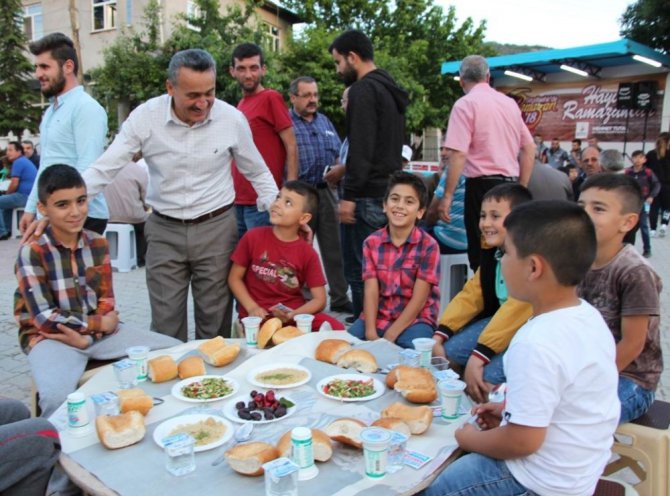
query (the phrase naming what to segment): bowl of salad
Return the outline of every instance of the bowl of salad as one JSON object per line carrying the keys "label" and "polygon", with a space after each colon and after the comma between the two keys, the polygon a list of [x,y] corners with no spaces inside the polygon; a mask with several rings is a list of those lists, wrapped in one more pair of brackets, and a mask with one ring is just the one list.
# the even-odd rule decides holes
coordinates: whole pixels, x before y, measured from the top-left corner
{"label": "bowl of salad", "polygon": [[210,375],[198,376],[185,379],[177,383],[172,387],[171,394],[176,398],[183,401],[195,403],[204,403],[222,400],[231,396],[238,390],[238,386],[237,382],[224,376]]}
{"label": "bowl of salad", "polygon": [[323,378],[317,385],[317,389],[320,394],[330,399],[346,402],[351,402],[368,401],[380,397],[385,391],[385,387],[382,382],[372,377],[361,374],[340,374]]}

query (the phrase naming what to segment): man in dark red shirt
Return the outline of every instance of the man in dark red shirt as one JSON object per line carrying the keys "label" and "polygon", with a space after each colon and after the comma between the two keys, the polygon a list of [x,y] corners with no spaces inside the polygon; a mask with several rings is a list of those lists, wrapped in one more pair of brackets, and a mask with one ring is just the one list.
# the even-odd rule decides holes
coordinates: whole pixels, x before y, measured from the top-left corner
{"label": "man in dark red shirt", "polygon": [[[264,88],[262,82],[266,69],[261,48],[253,43],[242,43],[234,49],[231,61],[230,74],[238,83],[243,93],[243,97],[236,107],[246,116],[251,128],[254,142],[274,178],[278,188],[281,189],[284,180],[294,180],[298,178],[298,158],[296,141],[293,129],[293,124],[286,105],[280,93],[274,90]],[[234,165],[232,171],[236,197],[235,201],[238,226],[238,233],[240,237],[250,228],[269,224],[268,212],[259,212],[256,204],[257,194],[247,179],[243,177]]]}

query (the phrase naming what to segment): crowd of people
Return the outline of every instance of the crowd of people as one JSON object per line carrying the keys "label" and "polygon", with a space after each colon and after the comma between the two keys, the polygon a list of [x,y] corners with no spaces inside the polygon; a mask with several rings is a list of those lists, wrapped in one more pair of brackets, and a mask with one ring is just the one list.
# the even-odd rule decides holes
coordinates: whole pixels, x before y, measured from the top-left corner
{"label": "crowd of people", "polygon": [[[15,308],[21,345],[28,358],[45,418],[72,392],[89,358],[120,358],[133,343],[162,349],[187,340],[187,296],[192,290],[197,339],[232,335],[234,301],[240,316],[279,317],[285,324],[301,313],[314,314],[313,329],[345,330],[363,340],[386,339],[408,349],[417,337],[434,337],[433,355],[446,357],[461,371],[479,415],[478,426],[465,425],[455,433],[459,445],[470,453],[449,466],[424,493],[445,496],[475,485],[498,494],[591,494],[607,460],[616,425],[640,417],[652,404],[663,366],[659,333],[661,281],[649,264],[625,239],[650,215],[651,235],[664,235],[670,218],[670,174],[668,136],[662,134],[653,153],[633,153],[633,167],[623,172],[623,157],[592,144],[584,150],[576,139],[569,154],[555,141],[543,152],[523,121],[516,102],[491,88],[487,59],[473,54],[460,63],[460,84],[465,94],[453,105],[441,153],[444,171],[432,201],[424,180],[401,169],[408,93],[374,62],[374,46],[363,32],[351,29],[336,37],[328,49],[345,86],[346,137],[342,142],[329,118],[318,111],[318,82],[308,75],[296,78],[289,87],[290,111],[279,92],[262,86],[266,69],[261,48],[247,42],[234,48],[229,71],[243,92],[237,108],[216,98],[216,63],[206,50],[190,49],[175,53],[167,69],[166,94],[151,99],[134,109],[105,150],[106,112],[77,82],[78,62],[72,42],[59,32],[30,45],[42,94],[53,99],[41,122],[39,170],[24,155],[22,143],[11,143],[12,178],[24,199],[23,242],[17,258]],[[151,331],[122,324],[115,305],[109,254],[103,232],[109,220],[139,225],[146,239],[146,274],[151,310]],[[466,252],[474,275],[439,316],[440,254]],[[11,484],[29,494],[45,493],[44,461],[41,470]],[[507,382],[506,402],[486,403],[492,387]],[[62,474],[55,474],[49,487],[64,494],[72,488]],[[344,323],[326,314],[328,287],[331,309],[352,314]],[[109,215],[131,202],[142,205],[135,213]],[[320,244],[321,258],[310,243],[314,235]],[[13,430],[0,430],[0,447]],[[652,217],[661,210],[661,228]],[[0,490],[7,479],[0,471]]]}

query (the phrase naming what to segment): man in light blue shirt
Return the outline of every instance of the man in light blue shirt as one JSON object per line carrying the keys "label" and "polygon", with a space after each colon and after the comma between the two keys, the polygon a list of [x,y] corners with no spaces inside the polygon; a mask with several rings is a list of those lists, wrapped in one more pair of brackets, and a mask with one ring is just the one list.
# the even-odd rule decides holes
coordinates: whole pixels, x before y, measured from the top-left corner
{"label": "man in light blue shirt", "polygon": [[[66,36],[60,33],[54,33],[30,44],[29,49],[36,58],[35,65],[35,75],[39,82],[43,94],[52,100],[44,115],[40,127],[41,161],[38,175],[46,168],[54,164],[65,164],[73,166],[83,173],[93,161],[103,153],[107,130],[107,114],[100,104],[87,94],[77,80],[78,60],[72,41]],[[89,215],[83,227],[102,234],[105,230],[109,213],[103,194],[98,194],[89,202]],[[23,233],[35,217],[37,200],[37,180],[27,201],[20,226]]]}

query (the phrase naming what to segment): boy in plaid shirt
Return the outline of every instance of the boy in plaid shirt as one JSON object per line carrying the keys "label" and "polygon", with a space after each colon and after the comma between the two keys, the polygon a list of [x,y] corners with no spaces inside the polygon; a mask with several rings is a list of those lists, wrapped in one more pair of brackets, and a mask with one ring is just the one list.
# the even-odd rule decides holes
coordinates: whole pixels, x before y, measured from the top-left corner
{"label": "boy in plaid shirt", "polygon": [[391,176],[384,200],[384,211],[388,220],[388,225],[369,236],[364,242],[363,249],[364,311],[347,331],[360,339],[371,340],[383,338],[395,343],[404,348],[413,348],[412,340],[419,337],[432,338],[439,308],[439,274],[440,252],[436,240],[416,226],[417,221],[424,215],[427,204],[427,192],[423,180],[412,174],[400,171]]}
{"label": "boy in plaid shirt", "polygon": [[15,270],[19,286],[15,294],[15,316],[19,326],[19,339],[22,349],[26,353],[40,398],[41,416],[48,417],[64,402],[68,394],[74,391],[89,359],[112,359],[125,356],[127,346],[146,345],[153,349],[165,348],[181,344],[179,340],[154,332],[131,329],[120,322],[116,311],[112,283],[112,273],[106,238],[82,228],[88,213],[88,202],[85,184],[78,171],[72,166],[57,164],[44,170],[38,181],[38,210],[50,219],[50,225],[40,237],[20,247]]}

